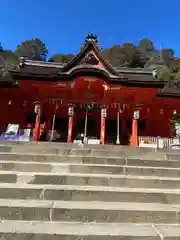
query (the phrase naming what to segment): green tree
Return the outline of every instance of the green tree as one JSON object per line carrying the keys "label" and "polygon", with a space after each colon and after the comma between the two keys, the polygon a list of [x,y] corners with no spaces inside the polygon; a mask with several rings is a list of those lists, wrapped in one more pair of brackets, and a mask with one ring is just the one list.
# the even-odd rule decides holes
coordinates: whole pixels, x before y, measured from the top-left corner
{"label": "green tree", "polygon": [[0,76],[1,78],[7,75],[9,71],[9,70],[13,70],[16,69],[19,63],[18,57],[11,51],[6,51],[8,50],[0,52]]}
{"label": "green tree", "polygon": [[157,66],[161,66],[162,64],[160,62],[159,57],[156,51],[155,53],[153,53],[149,59],[150,60],[146,60],[148,61],[146,62],[144,67],[146,68],[150,68],[153,69],[157,67]]}
{"label": "green tree", "polygon": [[175,72],[172,74],[171,87],[180,88],[180,70],[176,72]]}
{"label": "green tree", "polygon": [[0,51],[1,53],[3,51],[3,47],[0,41]]}
{"label": "green tree", "polygon": [[38,60],[42,61],[46,60],[46,58],[48,54],[48,50],[46,46],[40,39],[36,38],[33,39],[29,40],[27,40],[23,41],[20,45],[18,45],[15,51],[15,54],[19,57],[26,57],[30,60]]}
{"label": "green tree", "polygon": [[160,65],[156,67],[156,71],[158,79],[162,81],[166,81],[169,85],[171,84],[172,74],[172,70],[165,65]]}
{"label": "green tree", "polygon": [[172,67],[173,60],[174,56],[174,50],[173,50],[169,48],[163,48],[165,49],[161,49],[159,53],[159,56],[162,63],[170,68]]}
{"label": "green tree", "polygon": [[114,66],[131,67],[135,68],[136,67],[143,67],[144,65],[143,61],[141,60],[141,56],[140,52],[137,48],[136,46],[131,43],[124,43],[122,46],[118,45],[114,45],[113,47],[108,49],[104,49],[102,52],[102,54],[107,61],[112,65]]}
{"label": "green tree", "polygon": [[153,41],[152,41],[147,38],[142,38],[144,39],[140,40],[137,46],[137,47],[141,54],[141,57],[144,61],[145,64],[152,56],[153,55],[154,55],[156,51]]}
{"label": "green tree", "polygon": [[173,64],[174,51],[171,49],[162,49],[158,51],[155,51],[147,62],[146,61],[145,67],[152,68],[152,69],[156,69],[157,78],[160,80],[168,82],[168,84],[170,87],[173,76],[173,71],[172,62]]}
{"label": "green tree", "polygon": [[115,44],[115,46],[114,44],[111,48],[107,48],[103,49],[101,53],[105,60],[106,59],[111,65],[116,66],[120,65],[121,55],[122,50],[120,45]]}
{"label": "green tree", "polygon": [[54,62],[67,63],[71,61],[73,59],[74,55],[72,54],[55,54],[57,55],[53,55],[49,60],[49,62]]}
{"label": "green tree", "polygon": [[136,68],[137,67],[143,67],[144,65],[144,64],[141,60],[141,56],[140,52],[135,45],[134,45],[130,43],[124,43],[122,47],[122,49],[120,65],[128,67]]}

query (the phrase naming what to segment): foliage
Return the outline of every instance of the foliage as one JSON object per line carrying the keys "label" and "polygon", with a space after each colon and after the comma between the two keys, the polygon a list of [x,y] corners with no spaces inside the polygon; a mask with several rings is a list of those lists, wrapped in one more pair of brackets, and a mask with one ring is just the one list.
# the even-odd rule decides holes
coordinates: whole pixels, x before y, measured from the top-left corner
{"label": "foliage", "polygon": [[169,83],[171,80],[172,72],[170,68],[169,68],[165,65],[160,65],[156,67],[156,71],[158,79],[162,81],[165,81]]}
{"label": "foliage", "polygon": [[53,55],[49,60],[49,62],[54,62],[67,63],[73,59],[74,55],[72,54],[64,54],[66,55],[60,54],[55,54],[57,55]]}
{"label": "foliage", "polygon": [[172,76],[171,84],[176,88],[180,88],[180,70],[178,71],[173,73]]}
{"label": "foliage", "polygon": [[173,49],[165,48],[166,49],[162,49],[159,54],[160,54],[160,60],[162,61],[162,65],[163,64],[170,68],[172,67],[172,61],[174,57],[174,51]]}
{"label": "foliage", "polygon": [[178,130],[177,132],[177,127],[180,126],[180,114],[176,114],[171,118],[171,122],[172,136],[175,137],[180,138],[180,135]]}
{"label": "foliage", "polygon": [[15,52],[9,51],[1,51],[0,54],[0,77],[1,77],[5,76],[8,72],[10,70],[16,69],[18,65],[19,61],[17,56],[13,53]]}
{"label": "foliage", "polygon": [[142,59],[141,54],[139,50],[136,46],[131,43],[125,43],[121,46],[119,45],[115,45],[111,48],[104,49],[102,52],[102,54],[107,61],[111,64],[115,66],[128,67],[133,67],[131,68],[139,67],[143,67],[145,63],[143,57]]}
{"label": "foliage", "polygon": [[[156,69],[157,76],[160,80],[169,82],[169,84],[175,87],[179,88],[180,86],[180,67],[180,60],[174,56],[174,51],[169,48],[165,48],[160,50],[156,49],[154,43],[150,39],[144,38],[136,45],[128,42],[121,45],[117,44],[114,45],[110,48],[105,48],[101,50],[102,56],[113,66],[126,67],[137,68],[141,68],[148,67],[146,68]],[[25,40],[18,46],[14,52],[4,49],[0,42],[0,75],[4,75],[11,69],[15,69],[18,64],[20,56],[25,56],[30,60],[47,61],[48,53],[48,49],[45,44],[40,38],[34,38],[29,40]],[[49,58],[48,62],[57,62],[65,64],[72,60],[75,54],[65,54],[57,53]]]}
{"label": "foliage", "polygon": [[144,61],[145,62],[147,62],[152,56],[153,55],[156,53],[156,49],[155,49],[153,41],[150,40],[146,38],[145,38],[141,40],[140,40],[137,46],[137,49],[140,51],[141,57]]}
{"label": "foliage", "polygon": [[46,60],[46,58],[48,54],[48,50],[46,46],[40,39],[36,38],[33,39],[29,40],[27,40],[23,41],[20,45],[18,45],[15,51],[15,54],[19,57],[26,57],[30,60],[38,60],[42,61]]}
{"label": "foliage", "polygon": [[0,41],[0,51],[1,53],[3,51],[3,47]]}

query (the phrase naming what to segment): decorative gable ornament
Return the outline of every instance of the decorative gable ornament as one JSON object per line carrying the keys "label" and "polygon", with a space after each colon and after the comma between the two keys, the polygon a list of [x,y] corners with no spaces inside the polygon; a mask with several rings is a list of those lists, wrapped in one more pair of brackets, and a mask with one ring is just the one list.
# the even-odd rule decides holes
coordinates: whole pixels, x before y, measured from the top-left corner
{"label": "decorative gable ornament", "polygon": [[98,44],[98,42],[97,35],[92,33],[88,33],[85,40],[85,43],[89,43],[92,42],[96,44]]}
{"label": "decorative gable ornament", "polygon": [[90,53],[86,55],[80,62],[80,64],[83,64],[81,65],[85,64],[94,65],[98,65],[99,64],[99,60],[95,57],[93,53]]}
{"label": "decorative gable ornament", "polygon": [[139,110],[135,110],[133,114],[134,119],[138,120],[140,117],[140,111]]}
{"label": "decorative gable ornament", "polygon": [[37,114],[41,113],[40,112],[40,103],[38,102],[36,102],[34,108],[34,112]]}

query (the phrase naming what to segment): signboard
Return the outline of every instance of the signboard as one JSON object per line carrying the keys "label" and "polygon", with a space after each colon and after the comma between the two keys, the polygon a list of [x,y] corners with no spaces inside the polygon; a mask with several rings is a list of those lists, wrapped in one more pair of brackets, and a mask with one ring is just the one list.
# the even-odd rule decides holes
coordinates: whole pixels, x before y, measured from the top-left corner
{"label": "signboard", "polygon": [[0,140],[3,141],[30,141],[30,139],[31,129],[19,129],[19,124],[8,124],[8,126],[5,133],[0,136]]}
{"label": "signboard", "polygon": [[100,140],[98,139],[93,139],[89,138],[87,142],[88,144],[92,144],[97,145],[95,144],[100,144]]}
{"label": "signboard", "polygon": [[13,135],[13,136],[18,134],[19,128],[19,124],[8,124],[5,134],[6,135]]}
{"label": "signboard", "polygon": [[83,80],[89,82],[96,82],[98,79],[99,78],[91,77],[83,77]]}
{"label": "signboard", "polygon": [[157,148],[157,144],[153,143],[155,144],[151,143],[143,143],[142,141],[139,145],[139,147],[152,148]]}
{"label": "signboard", "polygon": [[25,142],[30,141],[30,139],[31,129],[23,129],[19,131],[21,132],[20,133],[18,137],[18,141],[27,141]]}

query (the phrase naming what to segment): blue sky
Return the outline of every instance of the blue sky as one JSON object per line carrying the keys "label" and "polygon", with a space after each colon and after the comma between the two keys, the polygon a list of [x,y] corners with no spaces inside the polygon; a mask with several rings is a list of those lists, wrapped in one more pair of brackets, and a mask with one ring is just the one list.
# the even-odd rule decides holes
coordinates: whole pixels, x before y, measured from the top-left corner
{"label": "blue sky", "polygon": [[49,56],[58,53],[77,53],[87,33],[92,32],[97,34],[102,48],[110,47],[114,44],[121,44],[125,42],[132,42],[136,44],[142,37],[147,37],[154,41],[157,47],[170,47],[176,50],[176,55],[180,56],[180,16],[179,12],[180,6],[180,0],[102,0],[91,0],[87,1],[77,0],[8,0],[0,0],[1,11],[0,18],[0,40],[4,48],[13,49],[24,40],[37,37],[44,41],[49,50]]}

